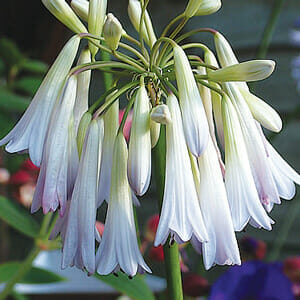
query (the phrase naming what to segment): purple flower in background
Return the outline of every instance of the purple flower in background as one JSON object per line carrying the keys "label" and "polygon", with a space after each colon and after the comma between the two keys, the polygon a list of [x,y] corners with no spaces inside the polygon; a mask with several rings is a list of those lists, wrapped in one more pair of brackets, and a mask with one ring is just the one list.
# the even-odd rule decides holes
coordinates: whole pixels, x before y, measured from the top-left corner
{"label": "purple flower in background", "polygon": [[233,266],[221,276],[219,278],[212,287],[209,300],[247,300],[251,299],[262,300],[282,300],[280,299],[290,300],[294,299],[291,282],[283,272],[283,268],[281,263],[273,263],[267,264],[262,261],[251,261],[245,262],[240,266]]}

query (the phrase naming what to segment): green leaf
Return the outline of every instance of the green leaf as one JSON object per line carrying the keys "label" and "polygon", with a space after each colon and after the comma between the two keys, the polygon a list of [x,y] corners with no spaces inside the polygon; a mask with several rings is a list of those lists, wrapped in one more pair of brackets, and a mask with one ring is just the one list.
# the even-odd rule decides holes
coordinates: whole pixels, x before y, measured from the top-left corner
{"label": "green leaf", "polygon": [[28,98],[17,95],[8,90],[4,88],[0,88],[0,110],[4,109],[3,110],[15,112],[24,112],[25,110],[28,106],[30,102]]}
{"label": "green leaf", "polygon": [[19,206],[13,202],[1,196],[0,197],[0,218],[17,230],[26,235],[33,238],[37,237],[39,233],[39,225],[33,218],[29,213],[29,212]]}
{"label": "green leaf", "polygon": [[102,276],[97,274],[94,276],[98,279],[102,281],[116,289],[118,291],[126,295],[135,300],[154,300],[155,298],[152,292],[149,288],[145,282],[144,277],[145,276],[140,275],[136,275],[134,278],[130,279],[124,274],[119,272],[117,277],[113,275]]}
{"label": "green leaf", "polygon": [[48,65],[42,62],[37,60],[27,59],[22,63],[21,67],[22,69],[23,70],[34,73],[41,74],[45,74],[48,69]]}
{"label": "green leaf", "polygon": [[29,95],[29,96],[33,96],[35,94],[39,87],[42,82],[42,80],[41,78],[33,77],[25,77],[16,81],[14,85],[14,88],[21,92],[23,92]]}
{"label": "green leaf", "polygon": [[[42,284],[58,282],[65,281],[66,279],[58,275],[47,270],[35,267],[32,267],[30,271],[19,281],[19,283],[32,284]],[[20,262],[9,262],[4,264],[0,265],[0,282],[6,282],[11,279],[20,267],[22,267],[22,263]]]}
{"label": "green leaf", "polygon": [[0,41],[0,56],[8,67],[10,68],[13,66],[15,66],[21,64],[24,59],[24,58],[22,54],[16,44],[12,41],[6,38],[1,38]]}

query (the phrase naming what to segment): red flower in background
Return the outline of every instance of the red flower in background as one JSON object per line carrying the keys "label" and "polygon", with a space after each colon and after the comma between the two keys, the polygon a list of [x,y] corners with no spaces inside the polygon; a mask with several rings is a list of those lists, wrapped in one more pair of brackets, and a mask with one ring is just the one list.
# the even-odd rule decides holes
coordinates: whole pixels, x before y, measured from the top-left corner
{"label": "red flower in background", "polygon": [[198,297],[206,295],[209,291],[210,287],[208,281],[204,278],[197,274],[193,273],[188,273],[184,275],[183,280],[183,291],[185,295],[192,297]]}
{"label": "red flower in background", "polygon": [[9,183],[13,188],[13,194],[17,200],[19,202],[26,207],[30,207],[33,197],[36,185],[36,183],[39,171],[39,168],[32,163],[30,159],[26,159],[21,166],[19,170],[11,175]]}

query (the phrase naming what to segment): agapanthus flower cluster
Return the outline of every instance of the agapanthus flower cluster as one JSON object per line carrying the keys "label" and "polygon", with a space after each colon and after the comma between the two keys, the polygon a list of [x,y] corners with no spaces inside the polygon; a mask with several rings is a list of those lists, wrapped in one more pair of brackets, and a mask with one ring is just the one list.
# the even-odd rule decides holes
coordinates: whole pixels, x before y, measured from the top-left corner
{"label": "agapanthus flower cluster", "polygon": [[[268,60],[255,60],[239,63],[229,43],[220,32],[207,28],[198,28],[182,35],[181,31],[190,18],[213,13],[221,7],[221,0],[189,0],[183,13],[170,22],[159,37],[147,9],[148,1],[129,0],[128,13],[131,21],[138,34],[138,40],[127,34],[119,20],[107,10],[107,0],[73,0],[70,7],[65,0],[41,0],[53,15],[75,33],[62,50],[46,76],[27,110],[14,128],[1,141],[8,152],[27,152],[35,165],[41,168],[31,209],[33,213],[41,208],[44,213],[59,211],[59,217],[51,237],[60,234],[62,241],[62,268],[75,265],[89,273],[109,274],[120,270],[133,277],[137,272],[151,272],[140,253],[135,225],[133,205],[138,203],[137,197],[145,195],[153,178],[151,167],[158,162],[153,161],[152,151],[164,130],[166,139],[164,196],[154,245],[191,242],[195,249],[203,255],[204,265],[208,269],[215,265],[232,265],[241,263],[235,232],[243,230],[248,223],[255,227],[271,230],[274,222],[268,214],[282,199],[291,199],[295,193],[294,182],[300,184],[300,176],[288,165],[267,140],[261,127],[279,133],[283,123],[276,111],[248,89],[247,82],[266,79],[274,71],[275,62]],[[113,86],[89,107],[89,89],[92,71],[108,72],[114,76]],[[214,41],[216,53],[201,43],[185,43],[189,36],[210,32]],[[107,201],[108,207],[102,238],[95,228],[97,211],[103,202]],[[129,142],[123,135],[125,120],[133,108]],[[126,109],[119,125],[119,103],[122,99],[126,102]],[[98,52],[110,54],[112,60],[97,60]],[[76,61],[79,45],[84,39],[88,42]],[[190,48],[198,49],[199,55],[187,55]]]}

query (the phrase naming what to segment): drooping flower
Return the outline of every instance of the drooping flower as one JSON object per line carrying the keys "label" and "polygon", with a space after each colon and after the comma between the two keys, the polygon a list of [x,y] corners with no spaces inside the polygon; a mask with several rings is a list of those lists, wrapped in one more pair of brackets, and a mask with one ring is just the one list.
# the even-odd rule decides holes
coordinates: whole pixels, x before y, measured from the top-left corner
{"label": "drooping flower", "polygon": [[174,46],[174,60],[176,77],[178,88],[180,105],[182,116],[183,126],[187,145],[192,154],[198,157],[204,150],[207,144],[209,132],[208,125],[204,109],[197,85],[193,75],[193,73],[188,60],[183,50],[180,46]]}
{"label": "drooping flower", "polygon": [[226,166],[225,181],[225,185],[235,231],[241,231],[250,220],[257,227],[262,227],[268,230],[271,230],[271,225],[273,221],[267,215],[260,201],[259,197],[252,174],[246,147],[238,115],[230,99],[225,95],[222,100],[222,111],[224,127],[225,145],[225,162]]}
{"label": "drooping flower", "polygon": [[[100,206],[104,200],[108,201],[110,192],[111,180],[111,175],[113,155],[113,150],[115,139],[116,138],[119,125],[119,102],[117,99],[111,106],[104,116],[104,137],[102,157],[101,163],[99,180],[98,197],[98,201],[97,206]],[[111,98],[109,97],[105,100],[107,101]]]}
{"label": "drooping flower", "polygon": [[138,272],[142,273],[146,271],[151,273],[151,271],[144,261],[142,256],[138,247],[133,211],[132,197],[130,188],[127,177],[127,163],[128,153],[126,141],[122,133],[119,133],[116,138],[114,147],[110,196],[104,231],[101,242],[96,254],[97,266],[97,272],[102,275],[106,275],[121,270],[130,276],[134,276]]}
{"label": "drooping flower", "polygon": [[[240,256],[233,225],[222,173],[219,163],[218,156],[210,137],[207,148],[204,152],[198,159],[200,174],[199,199],[205,225],[208,236],[208,242],[202,244],[202,249],[204,264],[206,269],[211,268],[214,264],[225,265],[241,264]],[[193,245],[195,245],[195,241],[193,241]]]}
{"label": "drooping flower", "polygon": [[151,146],[150,123],[150,111],[149,100],[145,86],[141,85],[137,92],[134,106],[132,124],[129,145],[128,168],[128,179],[131,187],[137,195],[142,196],[147,190],[150,184],[151,172]]}
{"label": "drooping flower", "polygon": [[58,97],[62,89],[67,75],[75,58],[78,48],[80,40],[79,36],[73,36],[64,47],[46,76],[28,108],[20,120],[7,136],[0,141],[0,145],[3,145],[7,143],[6,150],[11,153],[18,152],[22,152],[28,149],[31,160],[36,166],[40,166],[46,135],[52,112]]}
{"label": "drooping flower", "polygon": [[81,269],[85,268],[91,275],[95,270],[95,237],[100,237],[96,232],[95,226],[96,218],[96,209],[98,186],[99,165],[101,161],[101,154],[104,132],[104,122],[101,117],[99,120],[92,120],[89,127],[85,141],[81,157],[77,176],[71,200],[63,247],[62,268],[74,265]]}
{"label": "drooping flower", "polygon": [[224,89],[230,97],[235,108],[236,109],[246,147],[252,173],[258,193],[260,199],[263,204],[268,205],[271,203],[280,203],[279,195],[272,174],[263,142],[260,134],[256,126],[256,124],[248,107],[237,86],[233,83],[224,83]]}
{"label": "drooping flower", "polygon": [[41,206],[43,208],[43,212],[47,213],[50,211],[54,211],[60,206],[62,215],[64,214],[66,203],[68,196],[68,182],[70,178],[68,175],[69,151],[70,143],[70,136],[69,131],[73,116],[73,112],[76,96],[77,79],[76,76],[71,76],[67,81],[63,90],[62,91],[60,96],[49,126],[46,138],[46,143],[44,149],[41,168],[31,210],[33,212],[37,211]]}
{"label": "drooping flower", "polygon": [[167,104],[171,113],[172,123],[166,125],[166,163],[165,184],[162,210],[154,244],[156,246],[165,243],[169,235],[178,243],[188,242],[192,237],[201,242],[207,241],[207,235],[199,205],[196,189],[194,182],[188,150],[185,141],[180,110],[177,99],[174,95],[170,95],[167,99]]}

